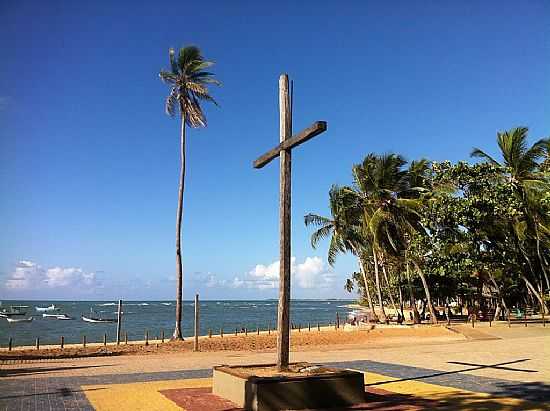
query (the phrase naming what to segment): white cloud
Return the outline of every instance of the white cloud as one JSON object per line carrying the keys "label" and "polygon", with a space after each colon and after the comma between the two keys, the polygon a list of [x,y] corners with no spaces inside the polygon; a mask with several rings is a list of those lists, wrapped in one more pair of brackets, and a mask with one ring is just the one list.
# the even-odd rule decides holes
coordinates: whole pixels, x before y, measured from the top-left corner
{"label": "white cloud", "polygon": [[[248,273],[250,277],[255,278],[263,279],[278,280],[279,276],[279,271],[280,267],[279,260],[266,266],[261,264],[256,265],[255,268]],[[296,259],[293,257],[292,262]]]}
{"label": "white cloud", "polygon": [[14,272],[11,273],[5,283],[5,288],[12,290],[38,290],[46,288],[58,288],[81,287],[92,288],[97,285],[96,278],[96,274],[92,272],[88,273],[84,272],[81,268],[67,267],[53,267],[47,269],[33,262],[29,261],[21,260],[17,264]]}
{"label": "white cloud", "polygon": [[[312,289],[329,288],[333,286],[335,274],[330,268],[326,267],[321,258],[316,256],[312,257],[307,257],[302,263],[296,264],[296,257],[291,257],[291,273],[294,284],[303,289]],[[278,289],[279,277],[279,260],[267,265],[258,264],[243,277],[236,277],[229,285],[233,288]]]}
{"label": "white cloud", "polygon": [[211,288],[219,287],[223,287],[226,286],[227,281],[222,279],[222,280],[217,279],[215,275],[208,273],[206,280],[206,287]]}

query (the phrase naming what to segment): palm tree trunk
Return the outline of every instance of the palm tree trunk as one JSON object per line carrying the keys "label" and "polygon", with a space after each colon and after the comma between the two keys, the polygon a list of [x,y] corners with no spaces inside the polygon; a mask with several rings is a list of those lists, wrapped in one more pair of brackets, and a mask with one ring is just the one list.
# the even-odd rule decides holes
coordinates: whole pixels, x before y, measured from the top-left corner
{"label": "palm tree trunk", "polygon": [[428,285],[423,272],[419,266],[416,261],[412,260],[413,264],[415,267],[421,279],[424,288],[427,301],[428,308],[430,312],[430,321],[432,324],[436,324],[438,322],[434,308],[432,304],[431,296],[429,290]]}
{"label": "palm tree trunk", "polygon": [[549,311],[541,296],[534,287],[524,274],[521,274],[521,278],[523,279],[526,284],[527,287],[532,293],[536,298],[541,306],[541,309],[544,310],[545,315],[549,315]]}
{"label": "palm tree trunk", "polygon": [[547,291],[550,293],[550,285],[549,278],[547,272],[545,268],[545,263],[544,259],[541,254],[540,249],[540,239],[539,235],[538,230],[539,229],[535,228],[536,234],[536,243],[537,253],[538,257],[544,277],[545,278]]}
{"label": "palm tree trunk", "polygon": [[406,270],[408,287],[409,291],[410,301],[410,307],[413,312],[413,324],[417,324],[421,323],[420,317],[420,313],[418,311],[416,304],[416,300],[413,292],[411,280],[410,276],[409,263],[408,257],[406,257]]}
{"label": "palm tree trunk", "polygon": [[496,307],[494,316],[495,320],[498,320],[500,314],[501,308],[501,304],[507,314],[508,311],[507,306],[502,294],[501,290],[496,281],[490,270],[488,271],[489,277],[492,283],[497,290],[498,294],[498,299],[501,302],[497,302],[497,306]]}
{"label": "palm tree trunk", "polygon": [[182,301],[183,279],[182,266],[181,243],[181,231],[183,211],[183,203],[185,183],[185,168],[186,156],[185,145],[186,141],[185,128],[185,115],[183,110],[180,106],[181,114],[180,149],[180,174],[178,196],[178,201],[176,223],[176,307],[176,320],[174,332],[172,338],[174,340],[183,340],[181,328],[182,318]]}
{"label": "palm tree trunk", "polygon": [[367,279],[366,273],[363,264],[363,262],[359,256],[358,259],[360,269],[363,279],[368,301],[369,307],[373,321],[378,321],[378,317],[374,309],[374,306]]}
{"label": "palm tree trunk", "polygon": [[385,281],[387,285],[388,291],[389,296],[392,307],[393,307],[395,316],[397,316],[398,312],[397,307],[393,298],[391,287],[389,281],[386,270],[385,266],[386,265],[382,263],[382,270]]}
{"label": "palm tree trunk", "polygon": [[379,266],[378,262],[377,253],[375,249],[373,248],[374,263],[375,275],[376,287],[377,289],[378,299],[380,307],[380,311],[379,320],[382,322],[386,322],[387,320],[386,314],[384,308],[382,296],[381,284],[380,280],[379,271]]}
{"label": "palm tree trunk", "polygon": [[[400,308],[400,312],[401,316],[403,319],[404,321],[404,306],[402,289],[401,284],[400,284],[398,288],[398,292]],[[401,282],[402,279],[400,277],[399,281]]]}

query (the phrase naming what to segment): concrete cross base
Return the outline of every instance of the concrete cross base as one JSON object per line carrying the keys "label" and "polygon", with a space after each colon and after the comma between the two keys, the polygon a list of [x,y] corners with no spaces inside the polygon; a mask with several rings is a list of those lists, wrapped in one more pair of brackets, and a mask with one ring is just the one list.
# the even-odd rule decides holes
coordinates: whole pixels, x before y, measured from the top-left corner
{"label": "concrete cross base", "polygon": [[305,363],[290,364],[288,372],[278,373],[275,365],[271,364],[239,366],[218,366],[213,368],[213,394],[229,400],[238,406],[253,411],[272,411],[286,409],[301,410],[299,409],[327,408],[352,405],[365,402],[364,375],[359,372],[326,367]]}

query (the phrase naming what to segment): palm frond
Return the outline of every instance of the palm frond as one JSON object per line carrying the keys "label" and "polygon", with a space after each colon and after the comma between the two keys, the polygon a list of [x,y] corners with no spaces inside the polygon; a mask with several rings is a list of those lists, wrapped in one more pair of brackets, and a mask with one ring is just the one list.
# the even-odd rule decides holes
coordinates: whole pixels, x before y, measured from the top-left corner
{"label": "palm frond", "polygon": [[304,217],[304,219],[305,225],[308,226],[313,225],[318,226],[322,226],[333,223],[331,222],[333,221],[325,217],[310,213]]}
{"label": "palm frond", "polygon": [[197,47],[192,45],[190,46],[186,46],[180,49],[179,52],[178,59],[177,63],[180,70],[184,72],[188,67],[190,65],[198,61],[202,61],[203,59],[200,49]]}
{"label": "palm frond", "polygon": [[169,59],[171,70],[174,75],[178,75],[179,74],[179,70],[177,62],[175,56],[175,50],[172,48],[170,48],[169,51]]}
{"label": "palm frond", "polygon": [[331,239],[329,246],[328,253],[328,262],[330,266],[334,266],[336,259],[337,254],[341,252],[345,251],[345,249],[342,244],[336,236],[332,236]]}
{"label": "palm frond", "polygon": [[159,76],[164,83],[173,86],[177,79],[177,75],[174,74],[174,73],[163,70],[159,71]]}
{"label": "palm frond", "polygon": [[489,161],[492,164],[496,166],[501,166],[501,164],[491,156],[480,149],[479,148],[475,148],[471,151],[470,156],[473,157],[482,158]]}
{"label": "palm frond", "polygon": [[165,105],[165,111],[169,116],[174,117],[175,114],[178,108],[177,92],[175,88],[172,88],[171,92],[170,93],[166,98]]}
{"label": "palm frond", "polygon": [[325,225],[314,232],[311,237],[311,242],[312,248],[316,249],[318,244],[322,239],[327,238],[332,234],[333,230],[333,226],[329,225]]}

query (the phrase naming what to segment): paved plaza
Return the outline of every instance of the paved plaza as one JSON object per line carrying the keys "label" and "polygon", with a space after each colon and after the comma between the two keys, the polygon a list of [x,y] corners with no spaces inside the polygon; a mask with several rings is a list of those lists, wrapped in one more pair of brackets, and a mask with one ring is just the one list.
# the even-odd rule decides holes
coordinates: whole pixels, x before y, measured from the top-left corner
{"label": "paved plaza", "polygon": [[[348,409],[369,410],[465,409],[478,410],[550,410],[550,329],[541,327],[526,329],[498,327],[489,328],[479,327],[474,331],[457,328],[464,338],[455,341],[424,343],[412,340],[407,346],[329,347],[322,351],[299,351],[293,353],[291,360],[316,362],[362,371],[365,375],[365,403]],[[0,369],[0,410],[186,410],[190,411],[209,410],[238,410],[234,405],[211,394],[211,365],[223,363],[232,364],[250,362],[272,362],[273,353],[222,352],[218,353],[203,353],[114,357],[55,360],[3,362]]]}

